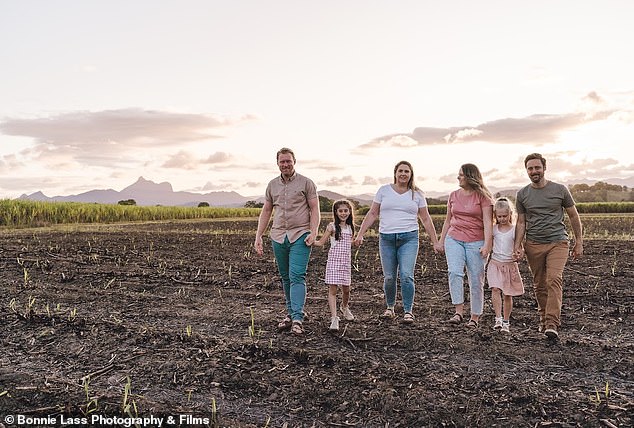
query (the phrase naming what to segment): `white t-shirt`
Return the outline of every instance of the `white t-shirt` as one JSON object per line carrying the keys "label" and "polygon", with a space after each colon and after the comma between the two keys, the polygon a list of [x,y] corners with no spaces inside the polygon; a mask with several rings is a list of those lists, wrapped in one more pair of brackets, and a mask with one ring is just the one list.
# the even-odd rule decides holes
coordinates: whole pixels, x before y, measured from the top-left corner
{"label": "white t-shirt", "polygon": [[493,228],[493,238],[492,259],[501,262],[509,262],[514,260],[513,255],[515,232],[515,225],[512,225],[511,229],[505,232],[500,231],[496,223]]}
{"label": "white t-shirt", "polygon": [[389,183],[379,188],[374,198],[374,202],[380,204],[379,223],[379,233],[403,233],[418,230],[418,209],[428,206],[422,191],[415,192],[412,199],[412,189],[402,194],[397,193]]}

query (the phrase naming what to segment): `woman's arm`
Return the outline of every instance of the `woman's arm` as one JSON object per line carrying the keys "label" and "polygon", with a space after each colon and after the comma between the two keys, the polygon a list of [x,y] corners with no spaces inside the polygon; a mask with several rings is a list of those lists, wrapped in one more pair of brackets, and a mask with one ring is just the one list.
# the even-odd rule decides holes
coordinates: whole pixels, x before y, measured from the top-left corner
{"label": "woman's arm", "polygon": [[444,245],[445,239],[449,229],[452,215],[451,214],[451,207],[449,201],[447,203],[446,216],[442,227],[441,234],[438,245],[439,245],[439,251],[444,251]]}
{"label": "woman's arm", "polygon": [[487,205],[482,208],[482,212],[484,229],[484,242],[483,246],[480,250],[481,255],[483,258],[487,258],[492,249],[493,243],[493,209],[492,205]]}
{"label": "woman's arm", "polygon": [[376,220],[379,216],[380,212],[380,204],[373,201],[369,211],[365,216],[360,227],[354,242],[355,245],[358,246],[363,242],[363,236],[367,230]]}
{"label": "woman's arm", "polygon": [[432,242],[435,251],[438,252],[439,243],[434,225],[433,226],[433,221],[429,213],[427,206],[418,209],[418,217],[423,225],[427,234],[428,234]]}

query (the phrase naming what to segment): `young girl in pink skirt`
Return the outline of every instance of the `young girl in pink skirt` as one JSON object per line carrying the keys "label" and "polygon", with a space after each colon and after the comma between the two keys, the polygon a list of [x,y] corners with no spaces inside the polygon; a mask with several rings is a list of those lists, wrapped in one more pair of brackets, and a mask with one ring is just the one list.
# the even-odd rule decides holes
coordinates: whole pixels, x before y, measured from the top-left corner
{"label": "young girl in pink skirt", "polygon": [[326,267],[325,282],[329,286],[328,303],[331,314],[331,323],[329,329],[338,332],[340,319],[337,315],[337,291],[340,286],[342,290],[342,300],[341,311],[345,320],[352,321],[354,317],[349,308],[351,276],[351,245],[354,234],[353,213],[352,204],[346,200],[337,200],[333,205],[333,222],[329,223],[322,237],[312,245],[323,246],[328,238],[331,238]]}
{"label": "young girl in pink skirt", "polygon": [[519,296],[525,293],[517,262],[513,256],[513,249],[515,236],[514,213],[512,205],[506,197],[496,199],[493,210],[495,221],[493,229],[493,245],[491,257],[487,270],[487,278],[489,287],[492,291],[492,302],[495,314],[495,324],[493,328],[505,332],[510,332],[510,316],[513,305],[513,296]]}

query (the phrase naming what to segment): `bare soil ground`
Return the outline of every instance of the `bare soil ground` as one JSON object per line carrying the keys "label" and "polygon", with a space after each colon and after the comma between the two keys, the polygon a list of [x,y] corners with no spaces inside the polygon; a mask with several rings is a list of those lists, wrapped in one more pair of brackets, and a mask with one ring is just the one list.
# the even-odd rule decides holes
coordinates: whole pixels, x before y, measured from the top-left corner
{"label": "bare soil ground", "polygon": [[520,265],[528,293],[515,300],[510,335],[492,331],[493,317],[489,299],[479,330],[446,324],[452,310],[448,293],[445,256],[434,255],[424,236],[416,270],[415,325],[407,326],[402,323],[402,307],[394,321],[378,319],[384,308],[377,238],[368,237],[357,255],[351,306],[357,320],[343,324],[339,334],[328,333],[327,291],[322,279],[328,249],[314,248],[309,267],[306,333],[302,338],[275,329],[284,314],[283,297],[270,247],[263,258],[251,251],[256,221],[226,220],[8,231],[0,233],[0,425],[11,426],[5,415],[84,417],[90,415],[174,416],[177,426],[181,415],[200,418],[182,421],[184,426],[200,422],[210,426],[251,427],[311,427],[334,426],[381,427],[461,426],[570,427],[625,427],[634,425],[634,247],[632,241],[587,240],[585,258],[568,264],[565,274],[563,321],[560,341],[548,341],[537,332],[537,314],[526,262]]}

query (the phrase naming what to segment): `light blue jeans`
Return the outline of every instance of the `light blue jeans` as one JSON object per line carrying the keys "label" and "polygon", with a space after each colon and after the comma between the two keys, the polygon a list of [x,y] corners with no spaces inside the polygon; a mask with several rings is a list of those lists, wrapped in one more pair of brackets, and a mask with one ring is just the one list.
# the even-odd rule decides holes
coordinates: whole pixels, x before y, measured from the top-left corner
{"label": "light blue jeans", "polygon": [[304,315],[304,307],[306,299],[306,274],[311,251],[311,248],[305,244],[304,240],[308,234],[308,232],[291,244],[287,236],[282,244],[272,241],[273,250],[280,275],[284,292],[287,311],[293,321],[303,321]]}
{"label": "light blue jeans", "polygon": [[396,280],[399,273],[400,277],[401,293],[405,313],[411,313],[413,306],[415,293],[414,274],[415,263],[418,255],[419,243],[418,230],[402,233],[380,233],[379,240],[379,250],[384,277],[384,290],[386,303],[387,307],[393,308],[395,305],[397,290]]}
{"label": "light blue jeans", "polygon": [[465,266],[466,266],[470,295],[471,314],[478,316],[482,315],[484,302],[484,287],[486,259],[481,256],[480,249],[483,245],[484,241],[467,242],[456,240],[446,235],[445,242],[445,252],[448,266],[449,286],[452,304],[456,305],[464,303],[464,282]]}

